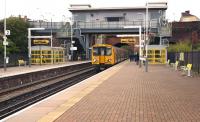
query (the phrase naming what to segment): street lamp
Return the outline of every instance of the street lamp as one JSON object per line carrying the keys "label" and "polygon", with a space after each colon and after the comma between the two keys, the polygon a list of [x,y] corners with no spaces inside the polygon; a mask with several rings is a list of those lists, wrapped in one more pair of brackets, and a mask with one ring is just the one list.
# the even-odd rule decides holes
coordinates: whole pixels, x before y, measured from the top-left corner
{"label": "street lamp", "polygon": [[52,31],[52,18],[54,15],[52,13],[51,20],[51,49],[52,47],[52,39],[53,37],[52,34],[53,36]]}
{"label": "street lamp", "polygon": [[[138,15],[142,15],[143,21],[143,26],[144,24],[143,29],[144,30],[143,33],[144,31],[143,36],[143,40],[146,40],[146,36],[145,38],[146,34],[145,35],[146,31],[145,33],[146,26],[146,22],[145,13],[137,13]],[[142,51],[141,47],[142,43],[140,39],[140,51],[139,55],[140,53],[140,57],[141,59]],[[140,68],[142,63],[140,59],[139,58],[139,66]],[[142,27],[142,26],[141,25],[141,27]]]}
{"label": "street lamp", "polygon": [[29,67],[31,67],[31,37],[32,39],[31,32],[33,30],[45,30],[45,28],[28,28],[28,51],[29,63]]}
{"label": "street lamp", "polygon": [[3,43],[4,47],[4,71],[6,71],[7,55],[6,57],[6,45],[8,45],[8,42],[6,41],[7,39],[6,35],[7,35],[6,31],[7,33],[6,26],[6,0],[5,1],[5,10],[4,23],[4,34],[3,39],[4,39]]}
{"label": "street lamp", "polygon": [[71,59],[73,62],[73,48],[72,50],[73,44],[73,30],[72,25],[73,27],[73,17],[72,15],[70,24],[71,30],[70,28],[71,32],[71,44],[70,48],[71,52]]}
{"label": "street lamp", "polygon": [[146,56],[145,67],[145,71],[148,72],[148,53],[147,55],[148,51],[148,37],[147,39],[148,35],[148,1],[146,4],[146,31],[145,40],[145,44],[146,50],[145,48],[146,52]]}

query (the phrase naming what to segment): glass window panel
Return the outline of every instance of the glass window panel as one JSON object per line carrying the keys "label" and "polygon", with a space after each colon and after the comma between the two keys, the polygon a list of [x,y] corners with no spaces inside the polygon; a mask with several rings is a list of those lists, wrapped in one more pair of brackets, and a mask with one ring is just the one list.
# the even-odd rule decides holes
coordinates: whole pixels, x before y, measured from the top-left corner
{"label": "glass window panel", "polygon": [[94,56],[98,56],[99,54],[99,48],[95,47],[93,47],[93,54]]}
{"label": "glass window panel", "polygon": [[110,56],[112,53],[112,48],[106,48],[106,56]]}

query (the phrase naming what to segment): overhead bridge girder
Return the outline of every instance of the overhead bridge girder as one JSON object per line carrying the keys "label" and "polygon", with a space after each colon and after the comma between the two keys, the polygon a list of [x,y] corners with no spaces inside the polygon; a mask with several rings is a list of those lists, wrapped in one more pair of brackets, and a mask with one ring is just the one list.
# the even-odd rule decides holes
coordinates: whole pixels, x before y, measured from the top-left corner
{"label": "overhead bridge girder", "polygon": [[[97,29],[93,29],[95,28],[91,29],[84,28],[82,29],[81,30],[82,34],[137,34],[139,33],[139,29],[137,28],[122,28],[118,29],[120,28],[116,29],[117,28],[113,29],[112,28],[106,29],[99,29],[101,28]],[[156,33],[158,32],[158,29],[156,28],[151,28],[151,32]],[[142,29],[142,33],[144,33],[144,29]]]}

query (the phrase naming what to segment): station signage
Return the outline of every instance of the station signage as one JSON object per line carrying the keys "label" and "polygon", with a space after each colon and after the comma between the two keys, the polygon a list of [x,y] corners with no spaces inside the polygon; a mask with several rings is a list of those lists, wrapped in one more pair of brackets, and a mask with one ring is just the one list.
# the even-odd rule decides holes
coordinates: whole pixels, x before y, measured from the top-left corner
{"label": "station signage", "polygon": [[136,38],[121,38],[121,43],[130,43],[135,44],[136,42]]}
{"label": "station signage", "polygon": [[33,41],[32,39],[32,44],[35,45],[49,45],[50,43],[51,42],[47,39],[34,39]]}
{"label": "station signage", "polygon": [[70,50],[77,50],[77,47],[70,47]]}
{"label": "station signage", "polygon": [[10,30],[6,30],[5,33],[5,35],[9,36],[10,34]]}

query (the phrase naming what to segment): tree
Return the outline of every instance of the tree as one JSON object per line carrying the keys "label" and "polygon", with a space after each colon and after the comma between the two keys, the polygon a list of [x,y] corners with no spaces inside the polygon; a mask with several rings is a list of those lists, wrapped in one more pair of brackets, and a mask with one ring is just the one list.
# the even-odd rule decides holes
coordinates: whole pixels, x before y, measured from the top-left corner
{"label": "tree", "polygon": [[169,51],[167,52],[190,52],[192,50],[191,47],[191,43],[187,41],[183,42],[180,42],[174,45],[170,45],[167,50]]}
{"label": "tree", "polygon": [[[16,17],[10,17],[6,19],[7,21],[7,30],[10,30],[11,31],[11,35],[7,36],[9,44],[7,47],[8,47],[8,54],[11,53],[26,53],[28,52],[27,45],[28,41],[27,43],[27,37],[28,31],[27,33],[27,28],[29,28],[29,23],[22,18]],[[2,19],[0,22],[0,33],[3,34],[4,27],[3,24],[4,23]],[[3,47],[2,43],[0,43],[0,53],[2,53]]]}

